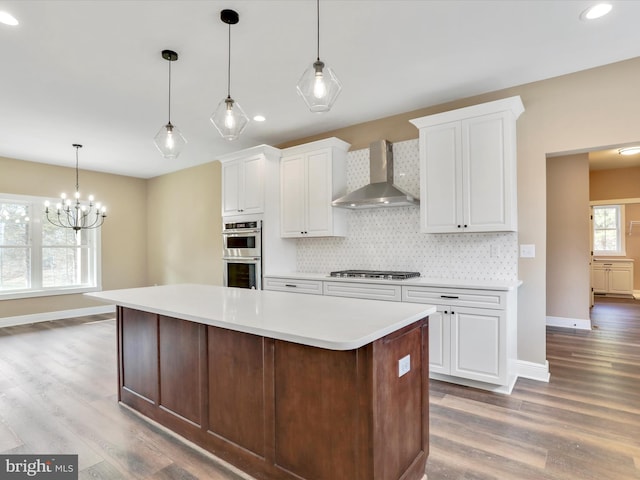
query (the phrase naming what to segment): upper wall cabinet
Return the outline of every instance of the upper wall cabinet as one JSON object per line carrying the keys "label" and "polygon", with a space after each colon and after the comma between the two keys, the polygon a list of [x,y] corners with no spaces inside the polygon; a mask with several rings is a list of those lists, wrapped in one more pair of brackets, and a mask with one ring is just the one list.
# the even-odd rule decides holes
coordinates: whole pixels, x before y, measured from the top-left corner
{"label": "upper wall cabinet", "polygon": [[419,129],[421,220],[421,232],[430,233],[517,231],[516,120],[524,110],[520,96],[500,100],[410,120]]}
{"label": "upper wall cabinet", "polygon": [[222,164],[222,216],[264,213],[265,195],[265,163],[267,159],[272,157],[276,159],[280,158],[280,150],[266,145],[262,145],[223,156],[219,159]]}
{"label": "upper wall cabinet", "polygon": [[280,167],[280,177],[281,193],[280,202],[281,224],[281,236],[287,238],[304,237],[345,236],[347,228],[346,221],[346,211],[332,208],[331,204],[332,200],[346,193],[346,154],[351,145],[335,137],[310,143],[283,149]]}

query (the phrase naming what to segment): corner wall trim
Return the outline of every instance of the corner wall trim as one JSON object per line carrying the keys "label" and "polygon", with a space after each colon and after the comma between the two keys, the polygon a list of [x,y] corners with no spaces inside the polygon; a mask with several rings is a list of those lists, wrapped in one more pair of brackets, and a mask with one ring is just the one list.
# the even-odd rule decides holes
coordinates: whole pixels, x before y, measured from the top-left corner
{"label": "corner wall trim", "polygon": [[566,328],[575,329],[587,330],[591,330],[591,321],[588,319],[580,319],[563,317],[547,316],[546,319],[546,325],[549,326]]}
{"label": "corner wall trim", "polygon": [[550,376],[549,367],[549,363],[545,360],[545,364],[540,364],[526,361],[522,360],[517,360],[518,375],[519,377],[526,378],[538,381],[549,382]]}
{"label": "corner wall trim", "polygon": [[106,305],[104,306],[100,306],[58,311],[47,312],[10,317],[0,318],[0,328],[4,327],[35,323],[76,317],[109,313],[115,313],[115,305]]}

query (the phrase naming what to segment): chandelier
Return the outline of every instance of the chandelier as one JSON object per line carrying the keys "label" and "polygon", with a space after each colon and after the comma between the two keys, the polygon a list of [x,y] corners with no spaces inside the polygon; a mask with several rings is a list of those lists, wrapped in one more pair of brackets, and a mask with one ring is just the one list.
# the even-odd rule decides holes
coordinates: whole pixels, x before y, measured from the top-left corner
{"label": "chandelier", "polygon": [[106,207],[102,206],[99,202],[95,203],[93,195],[89,195],[88,200],[88,204],[84,204],[80,201],[78,159],[78,152],[82,145],[78,144],[71,145],[76,149],[76,181],[75,202],[68,198],[65,193],[61,193],[61,200],[56,206],[55,212],[50,210],[50,201],[45,201],[45,211],[47,219],[50,223],[58,227],[72,229],[77,233],[82,230],[98,228],[103,224],[106,217]]}

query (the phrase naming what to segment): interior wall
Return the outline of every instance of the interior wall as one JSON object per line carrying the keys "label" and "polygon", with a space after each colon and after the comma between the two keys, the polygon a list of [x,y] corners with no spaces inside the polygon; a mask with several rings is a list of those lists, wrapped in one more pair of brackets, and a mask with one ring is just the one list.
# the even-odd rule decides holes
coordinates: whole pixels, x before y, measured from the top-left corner
{"label": "interior wall", "polygon": [[547,159],[547,172],[546,176],[547,186],[547,256],[546,260],[547,274],[546,296],[547,302],[546,308],[547,316],[560,317],[569,319],[588,320],[590,316],[589,312],[590,300],[590,248],[589,165],[588,153],[558,157]]}
{"label": "interior wall", "polygon": [[[80,184],[84,191],[90,192],[108,207],[108,216],[101,230],[102,254],[102,286],[105,290],[109,289],[135,287],[146,285],[146,242],[147,238],[146,219],[147,215],[146,180],[96,172],[80,170],[79,174]],[[53,199],[58,198],[61,192],[72,193],[75,188],[75,168],[63,167],[0,157],[0,192],[21,195],[48,196]],[[0,301],[0,318],[96,306],[103,304],[79,294],[52,296]]]}
{"label": "interior wall", "polygon": [[542,365],[546,364],[546,216],[546,158],[549,153],[577,153],[598,149],[604,146],[631,143],[640,140],[640,111],[637,107],[640,102],[640,57],[630,60],[584,71],[418,110],[310,137],[295,139],[278,146],[289,146],[320,138],[336,136],[352,144],[352,149],[364,148],[373,140],[386,137],[393,142],[418,137],[417,129],[409,123],[409,119],[515,95],[521,95],[525,110],[517,123],[518,151],[518,186],[519,244],[535,244],[536,258],[521,258],[518,265],[519,277],[524,283],[519,289],[518,320],[518,356],[520,360]]}
{"label": "interior wall", "polygon": [[149,208],[147,225],[148,233],[147,255],[149,284],[197,283],[222,285],[222,277],[221,165],[218,161],[149,179],[147,201]]}

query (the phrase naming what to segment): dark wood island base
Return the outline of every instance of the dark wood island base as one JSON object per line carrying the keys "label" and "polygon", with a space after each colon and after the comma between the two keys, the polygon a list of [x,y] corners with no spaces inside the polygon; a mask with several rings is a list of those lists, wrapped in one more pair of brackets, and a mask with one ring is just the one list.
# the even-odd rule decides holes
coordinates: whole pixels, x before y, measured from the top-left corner
{"label": "dark wood island base", "polygon": [[[311,480],[419,480],[425,478],[425,466],[429,450],[428,343],[428,322],[425,318],[354,350],[333,350],[303,345],[118,306],[119,399],[123,403],[258,479]],[[399,360],[410,354],[410,370],[399,377]]]}

